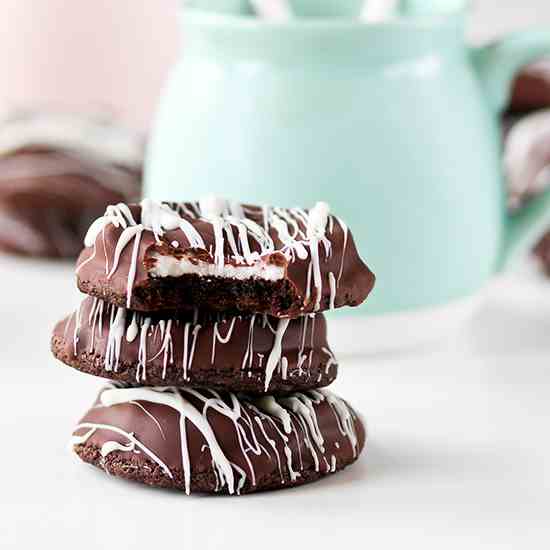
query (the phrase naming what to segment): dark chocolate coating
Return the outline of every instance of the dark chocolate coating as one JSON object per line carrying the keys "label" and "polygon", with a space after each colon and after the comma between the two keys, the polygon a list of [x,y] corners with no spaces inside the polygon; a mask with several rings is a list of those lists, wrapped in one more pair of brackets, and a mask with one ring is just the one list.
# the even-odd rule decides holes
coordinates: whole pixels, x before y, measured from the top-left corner
{"label": "dark chocolate coating", "polygon": [[[115,365],[106,360],[113,331],[111,322],[119,308],[89,297],[83,301],[79,311],[57,324],[52,337],[52,349],[55,356],[62,362],[83,372],[135,385],[174,386],[199,386],[238,392],[265,393],[266,369],[276,338],[275,333],[279,324],[287,322],[260,315],[234,318],[205,313],[181,315],[177,318],[156,316],[152,318],[150,327],[145,329],[145,340],[139,330],[131,343],[126,340],[127,330],[135,315],[139,327],[144,326],[145,316],[127,311],[120,340],[120,357]],[[327,386],[336,378],[338,366],[327,344],[325,317],[321,314],[289,321],[282,339],[281,354],[276,356],[277,366],[269,378],[267,391],[272,392],[299,391]],[[139,362],[144,352],[147,358]],[[287,362],[284,369],[282,360]]]}
{"label": "dark chocolate coating", "polygon": [[546,276],[550,278],[550,232],[547,232],[543,237],[537,244],[534,249],[534,253],[539,263],[542,270]]}
{"label": "dark chocolate coating", "polygon": [[550,107],[550,59],[544,59],[526,67],[519,73],[515,81],[510,102],[509,110],[514,113],[527,113],[538,109]]}
{"label": "dark chocolate coating", "polygon": [[[88,411],[75,430],[74,436],[90,435],[82,441],[73,441],[73,448],[82,460],[103,469],[109,474],[153,486],[186,490],[184,456],[189,457],[190,479],[187,489],[191,492],[239,494],[297,486],[340,470],[355,461],[365,445],[366,435],[364,426],[354,411],[342,400],[337,400],[349,418],[347,431],[342,429],[341,417],[334,406],[325,398],[321,401],[303,394],[298,398],[310,404],[312,424],[283,404],[291,420],[291,430],[286,432],[280,419],[260,410],[253,399],[245,396],[202,390],[200,394],[220,404],[220,399],[235,411],[235,397],[239,407],[235,422],[216,408],[211,401],[207,412],[204,402],[192,395],[182,394],[187,401],[186,408],[191,407],[203,414],[212,432],[210,443],[205,437],[204,432],[187,417],[185,424],[185,441],[182,447],[180,413],[172,407],[141,399],[108,406],[96,406]],[[211,443],[213,439],[218,444],[224,460],[231,464],[235,479],[234,486],[221,480],[219,472],[215,472]],[[133,448],[138,451],[113,448],[111,442],[126,447],[131,440],[124,434],[129,434],[142,445]],[[316,428],[323,439],[321,447],[313,432]],[[106,444],[112,446],[102,457],[101,450]],[[109,427],[123,431],[115,432]]]}
{"label": "dark chocolate coating", "polygon": [[[152,231],[143,231],[137,253],[137,263],[129,308],[138,311],[160,311],[186,309],[196,307],[222,311],[237,311],[267,314],[278,317],[297,317],[315,310],[317,290],[313,283],[314,275],[307,273],[311,268],[311,252],[308,248],[306,259],[295,258],[289,262],[280,251],[285,247],[277,232],[271,225],[268,231],[276,250],[268,256],[271,263],[284,266],[286,273],[282,280],[270,281],[259,279],[238,279],[190,274],[174,277],[154,277],[149,273],[155,264],[154,254],[171,255],[177,258],[199,256],[213,264],[213,258],[209,252],[192,249],[184,233],[178,229],[165,232],[159,245]],[[334,298],[334,307],[361,305],[374,286],[375,277],[359,256],[351,232],[346,233],[335,217],[329,216],[326,235],[331,244],[331,251],[328,255],[322,243],[318,245],[322,286],[319,311],[331,308],[330,274],[339,279]],[[124,228],[109,224],[97,237],[94,246],[84,249],[78,260],[78,287],[83,292],[123,307],[128,305],[127,286],[132,264],[132,245],[125,246],[113,276],[106,275],[106,257],[112,267],[116,247]],[[215,249],[215,236],[212,223],[202,218],[192,218],[181,212],[177,205],[171,204],[183,218],[192,224],[204,241],[206,249]],[[262,208],[245,205],[246,217],[262,225]],[[227,238],[224,242],[225,265],[233,262]],[[131,210],[137,224],[141,222],[141,206],[132,206]],[[248,235],[248,245],[252,251],[260,251],[258,244]],[[294,219],[300,228],[305,232],[304,222]],[[232,226],[233,237],[238,241],[238,231]],[[169,244],[175,241],[179,245],[176,250]],[[304,244],[305,239],[297,238]]]}
{"label": "dark chocolate coating", "polygon": [[20,255],[55,258],[76,258],[82,247],[82,240],[91,222],[102,214],[108,204],[135,199],[140,194],[141,173],[137,170],[111,164],[99,159],[80,155],[68,150],[54,149],[32,144],[25,148],[0,156],[0,250]]}

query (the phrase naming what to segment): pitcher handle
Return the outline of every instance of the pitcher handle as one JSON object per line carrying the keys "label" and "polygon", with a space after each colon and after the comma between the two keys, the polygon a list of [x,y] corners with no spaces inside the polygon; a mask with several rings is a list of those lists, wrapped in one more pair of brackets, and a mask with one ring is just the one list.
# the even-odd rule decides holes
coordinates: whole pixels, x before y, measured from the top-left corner
{"label": "pitcher handle", "polygon": [[[512,84],[519,70],[528,63],[550,53],[550,30],[532,30],[516,33],[492,44],[474,49],[472,53],[473,63],[492,107],[498,115],[508,103]],[[531,199],[528,204],[514,213],[508,215],[505,221],[504,239],[497,269],[502,270],[527,253],[550,226],[550,187],[535,198]]]}

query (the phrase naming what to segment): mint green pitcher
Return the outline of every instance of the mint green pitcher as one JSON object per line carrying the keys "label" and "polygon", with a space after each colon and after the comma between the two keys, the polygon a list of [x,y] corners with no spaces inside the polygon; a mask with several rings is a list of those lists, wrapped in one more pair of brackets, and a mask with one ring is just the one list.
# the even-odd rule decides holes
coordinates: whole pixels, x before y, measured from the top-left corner
{"label": "mint green pitcher", "polygon": [[471,49],[464,43],[464,11],[456,10],[402,16],[371,26],[350,18],[297,18],[280,25],[262,21],[250,15],[233,15],[189,9],[182,18],[185,43],[182,56],[164,91],[149,149],[146,176],[146,195],[156,199],[195,199],[208,192],[244,202],[310,206],[322,199],[351,226],[362,254],[377,275],[377,286],[368,304],[353,313],[394,331],[429,330],[435,322],[439,329],[471,313],[475,297],[497,271],[529,247],[550,221],[550,194],[544,195],[515,217],[507,214],[501,160],[501,146],[497,118],[507,99],[512,78],[521,65],[550,51],[550,31],[525,32],[484,48]]}

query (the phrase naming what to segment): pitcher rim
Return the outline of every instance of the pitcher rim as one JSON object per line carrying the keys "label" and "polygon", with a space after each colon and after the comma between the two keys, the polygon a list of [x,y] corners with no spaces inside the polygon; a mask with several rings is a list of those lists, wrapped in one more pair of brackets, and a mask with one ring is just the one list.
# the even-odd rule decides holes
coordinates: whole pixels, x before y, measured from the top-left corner
{"label": "pitcher rim", "polygon": [[229,29],[257,32],[264,30],[272,31],[313,31],[362,30],[404,29],[427,30],[463,21],[467,12],[467,7],[457,9],[446,13],[399,16],[383,21],[368,23],[358,18],[344,17],[320,17],[296,18],[284,22],[276,21],[267,21],[251,15],[213,12],[198,8],[182,6],[180,10],[180,15],[184,15],[184,21],[198,24],[209,27],[221,27]]}

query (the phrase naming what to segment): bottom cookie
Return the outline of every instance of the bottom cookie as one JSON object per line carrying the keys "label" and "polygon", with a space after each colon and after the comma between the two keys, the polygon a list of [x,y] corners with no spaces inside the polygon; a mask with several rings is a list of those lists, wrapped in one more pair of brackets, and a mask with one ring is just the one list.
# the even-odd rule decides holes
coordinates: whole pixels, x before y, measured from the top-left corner
{"label": "bottom cookie", "polygon": [[325,390],[291,394],[283,397],[264,396],[258,398],[224,392],[186,388],[130,388],[112,385],[102,390],[95,405],[89,410],[74,430],[71,442],[74,450],[82,460],[101,468],[112,475],[154,486],[178,489],[187,492],[239,494],[290,487],[313,481],[342,469],[355,461],[364,447],[366,436],[365,429],[359,417],[345,401]]}

